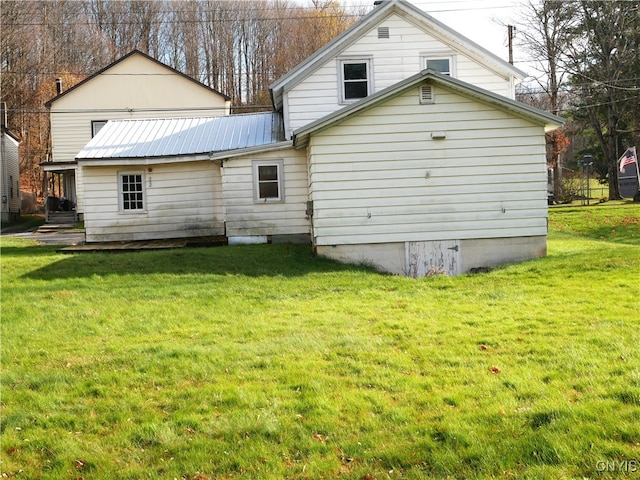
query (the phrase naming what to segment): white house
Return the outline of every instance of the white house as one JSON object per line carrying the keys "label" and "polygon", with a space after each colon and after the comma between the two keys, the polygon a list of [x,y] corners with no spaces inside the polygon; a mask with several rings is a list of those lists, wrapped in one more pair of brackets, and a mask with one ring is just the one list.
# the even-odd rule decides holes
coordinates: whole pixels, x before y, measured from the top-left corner
{"label": "white house", "polygon": [[561,126],[563,119],[513,100],[515,83],[525,74],[402,0],[386,0],[363,19],[272,85],[273,113],[174,122],[168,119],[111,121],[76,156],[84,181],[86,241],[125,240],[203,235],[225,235],[230,242],[310,241],[318,253],[344,261],[370,263],[392,273],[421,276],[437,270],[455,274],[481,267],[542,256],[546,253],[547,218],[545,132]]}
{"label": "white house", "polygon": [[8,130],[7,125],[6,107],[4,101],[0,106],[0,188],[1,204],[0,209],[2,222],[8,222],[16,220],[20,217],[21,202],[20,195],[19,146],[19,142],[16,136]]}
{"label": "white house", "polygon": [[[230,114],[230,99],[225,95],[158,61],[139,51],[134,50],[66,91],[58,83],[58,95],[45,104],[50,112],[52,154],[50,160],[42,164],[45,175],[56,177],[52,183],[59,187],[59,191],[49,192],[49,196],[65,197],[67,205],[76,212],[78,219],[82,220],[84,215],[84,193],[82,173],[77,167],[75,156],[90,139],[111,119],[124,119],[190,117],[197,117]],[[47,207],[58,203],[49,201]]]}

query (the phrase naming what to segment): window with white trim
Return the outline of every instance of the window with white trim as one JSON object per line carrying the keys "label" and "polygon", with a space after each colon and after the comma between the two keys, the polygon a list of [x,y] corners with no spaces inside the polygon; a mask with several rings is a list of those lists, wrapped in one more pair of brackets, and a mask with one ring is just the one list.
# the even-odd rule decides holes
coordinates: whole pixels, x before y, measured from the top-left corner
{"label": "window with white trim", "polygon": [[424,57],[424,68],[433,70],[441,74],[450,76],[454,76],[453,67],[453,57]]}
{"label": "window with white trim", "polygon": [[346,103],[355,101],[368,96],[371,92],[371,59],[344,59],[339,61],[340,73],[340,103]]}
{"label": "window with white trim", "polygon": [[99,132],[101,128],[105,126],[107,122],[107,120],[97,120],[91,122],[92,135],[92,138]]}
{"label": "window with white trim", "polygon": [[254,200],[259,203],[272,202],[280,202],[284,200],[283,179],[284,175],[283,168],[283,160],[272,160],[270,161],[257,161],[253,163],[254,195]]}
{"label": "window with white trim", "polygon": [[145,199],[144,172],[122,172],[118,174],[119,178],[119,208],[121,212],[140,212],[145,210]]}

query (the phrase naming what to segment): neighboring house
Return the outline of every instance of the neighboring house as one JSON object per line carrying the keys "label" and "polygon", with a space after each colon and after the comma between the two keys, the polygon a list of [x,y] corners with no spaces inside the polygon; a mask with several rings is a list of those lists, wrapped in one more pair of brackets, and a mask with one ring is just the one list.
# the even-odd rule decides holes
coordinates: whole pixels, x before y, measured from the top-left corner
{"label": "neighboring house", "polygon": [[2,222],[9,222],[17,220],[20,216],[21,201],[20,196],[20,187],[19,182],[20,178],[19,165],[19,140],[7,128],[7,122],[6,107],[3,102],[0,106],[0,183],[1,206],[0,209]]}
{"label": "neighboring house", "polygon": [[84,213],[84,193],[82,174],[77,167],[75,156],[90,139],[111,119],[131,119],[165,117],[197,117],[230,114],[230,98],[139,51],[135,50],[65,91],[58,82],[58,95],[44,104],[50,109],[52,148],[51,161],[42,164],[46,176],[55,177],[48,184],[55,186],[48,194],[47,209],[74,210],[81,221]]}
{"label": "neighboring house", "polygon": [[388,0],[271,86],[276,113],[177,121],[161,120],[112,121],[76,155],[84,179],[87,241],[126,240],[205,235],[225,235],[231,242],[310,241],[319,254],[343,261],[369,263],[392,273],[418,276],[445,271],[453,275],[477,268],[546,255],[547,223],[545,132],[561,126],[563,119],[513,100],[513,85],[525,75],[403,0]]}

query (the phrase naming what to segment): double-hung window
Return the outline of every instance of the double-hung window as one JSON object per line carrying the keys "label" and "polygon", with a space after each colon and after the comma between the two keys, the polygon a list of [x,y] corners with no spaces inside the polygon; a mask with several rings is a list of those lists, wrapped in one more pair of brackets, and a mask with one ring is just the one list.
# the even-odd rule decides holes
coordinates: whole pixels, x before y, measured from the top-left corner
{"label": "double-hung window", "polygon": [[340,75],[340,103],[349,103],[367,97],[371,92],[372,79],[371,64],[371,59],[367,58],[362,59],[343,59],[339,61]]}
{"label": "double-hung window", "polygon": [[254,193],[254,200],[259,203],[272,202],[280,202],[284,200],[283,181],[284,174],[283,169],[283,160],[272,160],[270,161],[257,161],[253,163]]}
{"label": "double-hung window", "polygon": [[119,180],[119,206],[121,212],[140,212],[145,210],[144,185],[144,176],[143,172],[123,172],[118,174]]}

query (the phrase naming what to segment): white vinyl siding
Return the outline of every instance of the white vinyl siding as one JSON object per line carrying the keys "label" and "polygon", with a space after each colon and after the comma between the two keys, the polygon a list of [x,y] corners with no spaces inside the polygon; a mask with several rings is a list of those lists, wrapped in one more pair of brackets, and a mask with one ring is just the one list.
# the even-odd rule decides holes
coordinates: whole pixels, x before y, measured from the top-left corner
{"label": "white vinyl siding", "polygon": [[[378,39],[378,30],[376,25],[365,35],[340,53],[340,58],[370,57],[372,70],[372,93],[390,86],[421,71],[424,67],[424,59],[434,54],[439,58],[455,56],[455,77],[466,82],[514,99],[513,87],[511,79],[503,77],[430,34],[424,31],[398,15],[394,14],[384,20],[384,26],[389,27],[390,39]],[[331,59],[321,66],[314,73],[284,94],[285,112],[285,130],[287,134],[342,107],[338,100],[341,96],[338,87],[339,71],[336,59]]]}
{"label": "white vinyl siding", "polygon": [[[1,144],[4,149],[0,153],[0,168],[2,172],[2,178],[0,194],[3,200],[1,204],[2,220],[6,221],[10,220],[10,214],[16,214],[20,211],[21,205],[19,186],[19,144],[14,138],[2,131],[0,134],[2,140]],[[6,202],[3,201],[6,197]]]}
{"label": "white vinyl siding", "polygon": [[[379,243],[546,235],[546,171],[543,127],[441,88],[437,89],[437,102],[432,105],[420,105],[416,86],[378,106],[315,135],[309,144],[311,195],[314,204],[314,234],[318,245]],[[445,140],[430,139],[433,131],[446,132]]]}
{"label": "white vinyl siding", "polygon": [[[224,171],[223,184],[227,237],[244,236],[292,235],[308,235],[310,230],[309,220],[306,215],[306,203],[308,199],[308,184],[306,151],[292,148],[276,152],[232,158],[224,161]],[[255,164],[273,164],[281,161],[283,177],[282,190],[284,202],[254,202],[255,187],[254,178]]]}
{"label": "white vinyl siding", "polygon": [[144,170],[144,210],[139,212],[134,210],[124,214],[120,209],[120,188],[115,180],[120,173],[135,173],[135,170],[124,170],[120,167],[83,167],[85,196],[85,224],[86,238],[87,242],[148,240],[160,238],[175,238],[222,235],[224,231],[220,168],[218,164],[208,161],[169,164],[158,164]]}

